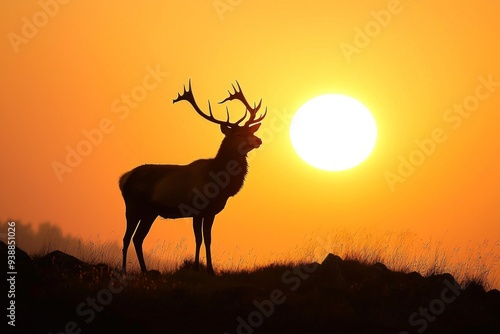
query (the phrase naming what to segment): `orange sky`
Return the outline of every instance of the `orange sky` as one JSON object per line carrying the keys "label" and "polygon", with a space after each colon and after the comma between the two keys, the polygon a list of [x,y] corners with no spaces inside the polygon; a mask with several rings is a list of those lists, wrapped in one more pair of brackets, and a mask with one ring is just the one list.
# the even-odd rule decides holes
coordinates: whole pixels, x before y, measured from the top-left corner
{"label": "orange sky", "polygon": [[[120,242],[125,229],[124,206],[116,183],[121,174],[142,163],[185,163],[214,155],[222,138],[218,127],[203,120],[186,104],[170,103],[191,77],[195,96],[205,108],[207,98],[214,103],[226,97],[230,84],[237,78],[249,100],[262,100],[269,110],[259,133],[265,144],[251,156],[250,169],[245,186],[216,219],[213,232],[214,248],[253,250],[263,256],[293,248],[308,235],[326,235],[338,229],[410,230],[425,238],[431,236],[450,244],[500,239],[500,138],[497,134],[500,118],[500,23],[498,19],[500,4],[493,1],[372,1],[368,2],[338,1],[112,1],[96,2],[43,0],[27,2],[1,1],[0,42],[1,168],[0,219],[16,219],[35,224],[47,221],[60,225],[64,231],[90,239],[98,234],[106,240]],[[291,115],[307,100],[323,93],[342,93],[358,99],[371,110],[378,124],[378,143],[369,159],[352,170],[334,173],[316,170],[300,160],[291,147],[288,130]],[[165,239],[176,243],[182,236],[191,242],[191,223],[187,219],[173,222],[157,220],[145,242],[148,246]],[[89,153],[62,174],[54,171],[54,163],[67,164],[67,147]],[[94,144],[85,147],[85,131],[94,134]],[[427,154],[420,152],[417,142],[426,143]],[[401,166],[401,159],[414,162],[415,167]],[[101,127],[102,138],[93,130]]]}

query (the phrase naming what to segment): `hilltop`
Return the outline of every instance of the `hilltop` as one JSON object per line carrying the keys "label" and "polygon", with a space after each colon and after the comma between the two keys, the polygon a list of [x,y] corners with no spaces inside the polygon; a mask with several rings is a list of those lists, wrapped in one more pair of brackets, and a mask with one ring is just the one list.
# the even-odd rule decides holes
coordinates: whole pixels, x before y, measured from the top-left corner
{"label": "hilltop", "polygon": [[[272,265],[250,271],[220,272],[214,277],[191,270],[189,261],[172,273],[149,272],[145,275],[134,273],[124,276],[106,264],[89,264],[61,251],[53,251],[43,256],[32,258],[17,247],[16,252],[16,265],[17,273],[15,283],[16,333],[221,333],[451,333],[497,333],[500,328],[500,291],[494,290],[486,291],[480,284],[471,282],[465,286],[458,284],[451,274],[440,274],[424,277],[417,272],[405,273],[391,271],[383,263],[369,264],[348,260],[330,254],[320,263],[313,263]],[[0,251],[6,259],[7,247],[2,241]]]}

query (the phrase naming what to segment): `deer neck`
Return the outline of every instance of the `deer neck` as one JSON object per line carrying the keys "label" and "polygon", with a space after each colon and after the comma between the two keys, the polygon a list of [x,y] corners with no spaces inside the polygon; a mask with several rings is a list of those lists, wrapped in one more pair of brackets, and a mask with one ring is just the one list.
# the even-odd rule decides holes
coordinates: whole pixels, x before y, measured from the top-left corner
{"label": "deer neck", "polygon": [[224,141],[223,141],[216,156],[212,162],[212,167],[215,173],[223,173],[229,177],[229,181],[227,186],[223,187],[222,192],[228,196],[233,196],[240,190],[243,185],[248,169],[247,157],[246,154],[242,154],[236,150],[226,146]]}

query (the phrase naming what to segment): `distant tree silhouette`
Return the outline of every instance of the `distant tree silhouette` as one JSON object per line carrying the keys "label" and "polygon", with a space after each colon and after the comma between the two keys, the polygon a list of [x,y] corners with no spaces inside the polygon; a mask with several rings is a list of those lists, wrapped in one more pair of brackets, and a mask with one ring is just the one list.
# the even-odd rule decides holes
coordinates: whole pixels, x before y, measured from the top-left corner
{"label": "distant tree silhouette", "polygon": [[[122,272],[126,272],[127,251],[132,235],[141,270],[147,272],[142,249],[143,242],[157,216],[172,218],[193,217],[193,226],[196,244],[195,259],[195,269],[199,268],[199,252],[204,237],[206,250],[207,270],[209,274],[214,274],[210,249],[211,241],[211,230],[216,214],[223,210],[229,197],[234,196],[242,187],[248,170],[247,157],[248,152],[259,147],[263,141],[254,135],[267,112],[256,119],[257,113],[261,106],[261,102],[252,108],[244,96],[237,81],[237,88],[233,85],[234,93],[229,92],[229,96],[219,103],[238,99],[246,108],[244,116],[234,123],[229,121],[229,109],[226,121],[217,120],[213,115],[209,101],[209,114],[204,113],[198,106],[194,98],[189,80],[189,87],[172,102],[186,101],[190,103],[197,113],[205,119],[220,126],[221,131],[225,136],[215,158],[198,160],[186,165],[142,165],[124,174],[120,179],[119,184],[126,207],[127,228],[123,240],[123,259]],[[249,115],[243,126],[238,125]]]}
{"label": "distant tree silhouette", "polygon": [[[74,247],[75,243],[82,242],[79,239],[69,235],[64,235],[62,229],[58,226],[49,222],[40,223],[36,231],[31,224],[25,224],[21,221],[15,220],[16,224],[16,245],[21,248],[29,254],[38,254],[57,249],[63,249],[67,250],[69,246]],[[4,222],[0,222],[0,231],[6,231],[8,220]]]}
{"label": "distant tree silhouette", "polygon": [[[16,245],[28,254],[32,256],[41,256],[53,251],[58,250],[72,255],[87,261],[93,262],[107,260],[118,257],[120,253],[120,248],[117,243],[97,240],[84,241],[82,238],[69,234],[65,234],[60,226],[49,222],[45,222],[38,225],[36,229],[30,224],[26,224],[18,220],[14,220],[16,223]],[[0,231],[7,231],[7,225],[9,220],[0,223]]]}

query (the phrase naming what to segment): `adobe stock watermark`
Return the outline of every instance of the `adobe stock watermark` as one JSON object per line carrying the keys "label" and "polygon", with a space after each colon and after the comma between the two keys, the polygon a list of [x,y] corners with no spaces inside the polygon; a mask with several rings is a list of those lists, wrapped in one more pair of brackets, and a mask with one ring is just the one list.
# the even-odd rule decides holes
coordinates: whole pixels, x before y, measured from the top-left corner
{"label": "adobe stock watermark", "polygon": [[[384,177],[391,191],[394,192],[398,184],[404,183],[406,179],[413,175],[417,168],[423,165],[437,150],[438,145],[442,144],[448,140],[448,130],[443,126],[439,126],[434,128],[426,138],[414,140],[416,148],[405,156],[401,155],[398,156],[399,165],[395,171],[385,171]],[[456,103],[450,108],[444,111],[442,117],[444,124],[453,130],[458,130],[462,125],[464,120],[469,118],[473,113],[479,109],[482,102],[490,98],[500,86],[500,82],[494,80],[492,74],[485,76],[482,75],[478,77],[478,83],[475,88],[473,93],[465,97],[461,103]]]}
{"label": "adobe stock watermark", "polygon": [[222,22],[225,18],[226,14],[233,12],[236,7],[240,5],[243,1],[244,0],[214,0],[212,3],[213,7],[219,18]]}
{"label": "adobe stock watermark", "polygon": [[41,29],[43,29],[49,22],[53,18],[59,13],[61,6],[68,4],[71,0],[39,0],[38,4],[40,8],[29,18],[25,16],[21,18],[22,25],[21,26],[20,33],[12,32],[7,33],[7,37],[16,55],[20,52],[20,46],[28,44],[30,40],[36,37]]}
{"label": "adobe stock watermark", "polygon": [[[73,172],[83,162],[84,158],[89,156],[95,148],[102,144],[106,136],[112,133],[116,128],[117,121],[109,117],[103,117],[94,128],[88,129],[83,129],[81,132],[83,138],[74,145],[68,145],[65,147],[66,153],[65,158],[61,161],[53,161],[51,166],[59,182],[63,181],[65,175]],[[131,110],[136,109],[149,95],[154,90],[160,86],[169,73],[161,70],[159,63],[155,67],[147,66],[145,69],[147,73],[143,78],[141,83],[131,88],[128,94],[122,94],[111,103],[110,108],[111,112],[117,117],[119,121],[124,121],[129,115]]]}
{"label": "adobe stock watermark", "polygon": [[402,12],[404,8],[400,0],[390,0],[387,4],[385,9],[381,9],[377,11],[371,11],[370,16],[371,14],[372,19],[365,23],[363,27],[356,26],[354,29],[355,34],[351,43],[343,42],[339,44],[339,46],[347,62],[351,63],[353,55],[359,55],[363,49],[367,48],[375,38],[379,36],[389,25],[394,17]]}
{"label": "adobe stock watermark", "polygon": [[[441,292],[439,297],[432,300],[428,305],[428,307],[419,307],[418,311],[412,313],[408,319],[409,323],[412,327],[416,327],[416,333],[423,333],[428,327],[429,323],[434,322],[438,316],[445,312],[446,306],[454,302],[460,296],[461,292],[459,284],[454,280],[452,284],[447,278],[444,281],[445,288]],[[402,331],[398,334],[411,334],[407,331]]]}
{"label": "adobe stock watermark", "polygon": [[96,319],[98,313],[102,312],[106,306],[107,306],[113,301],[114,295],[121,293],[130,282],[135,279],[135,276],[129,275],[124,276],[113,270],[112,273],[112,277],[106,287],[98,291],[94,297],[87,297],[86,300],[77,305],[75,312],[78,316],[82,318],[80,322],[73,320],[68,321],[65,325],[63,330],[55,332],[56,333],[49,332],[49,334],[79,334],[83,332],[81,323],[89,324]]}
{"label": "adobe stock watermark", "polygon": [[9,326],[16,327],[16,279],[17,275],[16,258],[16,222],[12,221],[7,221],[7,233],[5,234],[7,237],[7,280],[7,296],[8,300],[7,305],[7,323]]}

